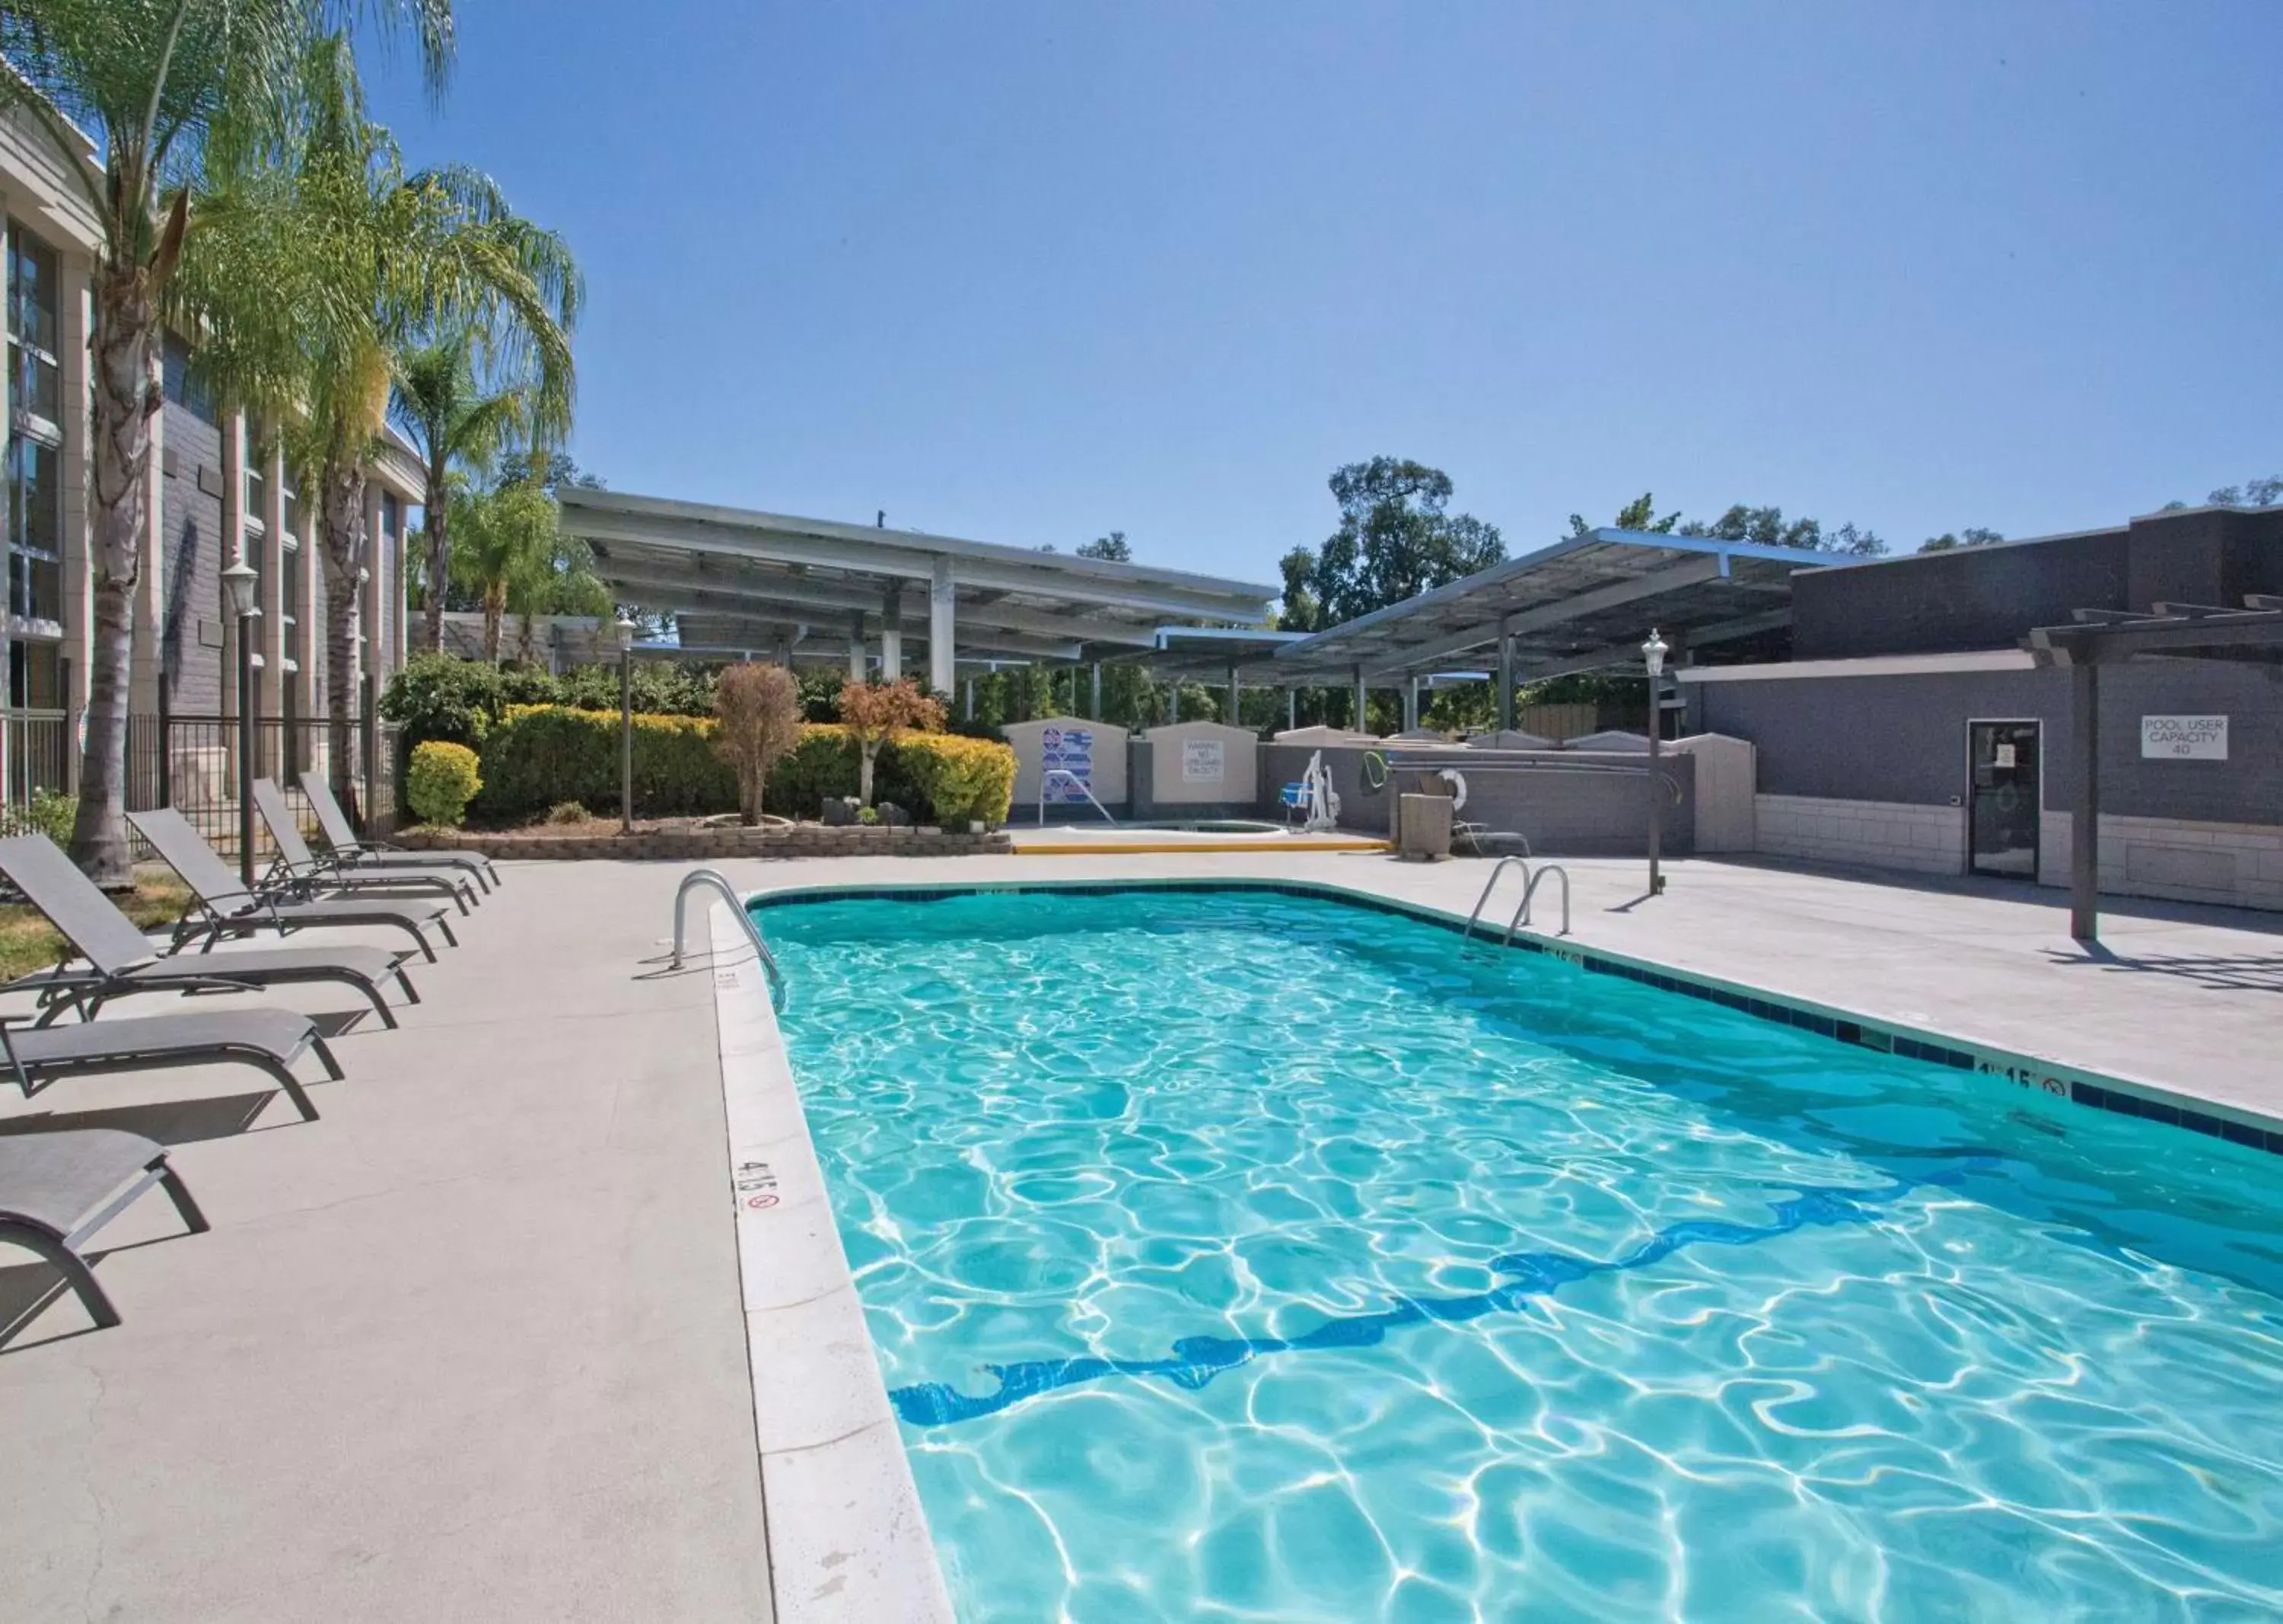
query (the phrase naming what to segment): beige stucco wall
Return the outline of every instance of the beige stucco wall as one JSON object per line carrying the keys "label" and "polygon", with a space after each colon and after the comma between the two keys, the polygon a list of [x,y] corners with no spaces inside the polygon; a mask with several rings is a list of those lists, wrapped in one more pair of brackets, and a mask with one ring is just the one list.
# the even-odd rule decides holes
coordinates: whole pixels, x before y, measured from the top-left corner
{"label": "beige stucco wall", "polygon": [[1257,796],[1259,748],[1257,736],[1249,730],[1208,722],[1181,722],[1149,730],[1142,736],[1152,747],[1151,798],[1157,804],[1251,804]]}
{"label": "beige stucco wall", "polygon": [[[1009,724],[1001,730],[1018,761],[1012,805],[1019,816],[1036,807],[1050,733],[1065,741],[1073,731],[1091,736],[1090,767],[1086,775],[1096,799],[1111,807],[1127,800],[1127,729],[1076,717],[1061,716]],[[1068,786],[1058,783],[1057,795]]]}
{"label": "beige stucco wall", "polygon": [[1717,734],[1697,734],[1671,742],[1666,748],[1695,758],[1695,850],[1699,854],[1757,850],[1756,748],[1749,741]]}

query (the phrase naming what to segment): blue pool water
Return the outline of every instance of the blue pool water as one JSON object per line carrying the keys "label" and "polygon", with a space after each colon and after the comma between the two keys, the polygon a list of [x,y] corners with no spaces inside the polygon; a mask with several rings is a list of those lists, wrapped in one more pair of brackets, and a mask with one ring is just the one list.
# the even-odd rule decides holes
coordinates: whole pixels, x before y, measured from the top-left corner
{"label": "blue pool water", "polygon": [[789,1050],[948,1583],[964,1620],[2269,1619],[2283,1604],[2283,1159],[2047,1099],[1997,1081],[1873,1052],[1726,1009],[1324,900],[1228,892],[839,902],[767,909],[763,920],[792,986]]}

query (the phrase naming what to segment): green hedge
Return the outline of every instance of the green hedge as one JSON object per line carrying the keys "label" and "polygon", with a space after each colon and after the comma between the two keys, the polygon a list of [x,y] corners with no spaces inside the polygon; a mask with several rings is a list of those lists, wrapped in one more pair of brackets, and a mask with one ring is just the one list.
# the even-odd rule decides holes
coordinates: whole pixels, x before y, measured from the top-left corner
{"label": "green hedge", "polygon": [[[605,816],[618,811],[619,791],[619,732],[617,714],[556,706],[510,707],[485,735],[480,752],[481,789],[471,809],[484,820],[503,823],[527,819],[573,800]],[[892,801],[925,823],[938,819],[931,785],[951,800],[954,822],[978,815],[995,824],[1005,817],[1004,786],[1012,785],[1013,756],[1008,747],[947,735],[914,734],[882,748],[876,768],[875,800]],[[714,751],[711,718],[637,714],[634,719],[634,811],[640,817],[715,815],[738,810],[736,774]],[[763,809],[783,817],[815,818],[824,800],[857,793],[860,754],[856,742],[838,724],[806,727],[799,744],[771,771]]]}
{"label": "green hedge", "polygon": [[[615,812],[619,801],[619,722],[616,714],[549,706],[509,707],[503,719],[488,731],[481,749],[482,789],[473,808],[485,818],[504,821],[530,816],[574,799],[597,813]],[[735,774],[713,749],[711,720],[685,716],[638,714],[634,717],[633,779],[635,816],[648,817],[705,815],[737,809]]]}

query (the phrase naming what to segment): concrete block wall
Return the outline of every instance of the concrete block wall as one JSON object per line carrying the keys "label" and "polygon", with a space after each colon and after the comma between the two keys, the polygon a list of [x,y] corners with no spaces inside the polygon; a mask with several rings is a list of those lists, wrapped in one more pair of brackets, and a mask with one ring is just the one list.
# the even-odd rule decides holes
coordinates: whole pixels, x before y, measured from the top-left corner
{"label": "concrete block wall", "polygon": [[1956,875],[1965,871],[1966,820],[1962,808],[1767,794],[1756,796],[1757,849],[1765,854],[1824,862],[1862,864],[1921,872]]}
{"label": "concrete block wall", "polygon": [[[2100,820],[2100,881],[2103,893],[2283,911],[2283,825],[2225,823],[2104,815]],[[2068,814],[2047,811],[2041,819],[2040,883],[2067,886],[2073,847],[2071,820]]]}

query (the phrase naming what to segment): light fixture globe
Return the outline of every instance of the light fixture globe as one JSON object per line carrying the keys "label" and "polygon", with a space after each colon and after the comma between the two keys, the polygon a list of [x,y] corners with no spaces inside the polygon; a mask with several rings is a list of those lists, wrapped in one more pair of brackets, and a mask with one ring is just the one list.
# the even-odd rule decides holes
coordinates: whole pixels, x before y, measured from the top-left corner
{"label": "light fixture globe", "polygon": [[1647,675],[1653,680],[1661,675],[1669,647],[1657,630],[1653,629],[1649,637],[1641,646]]}
{"label": "light fixture globe", "polygon": [[615,629],[618,647],[622,652],[631,650],[635,644],[637,629],[636,622],[627,614],[622,611],[616,622]]}
{"label": "light fixture globe", "polygon": [[221,573],[234,614],[241,620],[259,613],[258,600],[259,573],[241,556]]}

